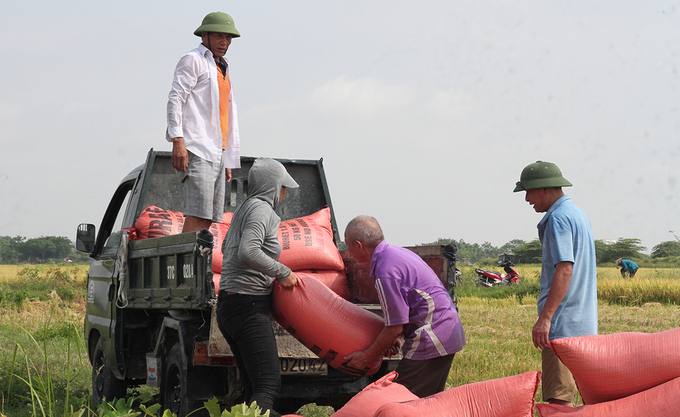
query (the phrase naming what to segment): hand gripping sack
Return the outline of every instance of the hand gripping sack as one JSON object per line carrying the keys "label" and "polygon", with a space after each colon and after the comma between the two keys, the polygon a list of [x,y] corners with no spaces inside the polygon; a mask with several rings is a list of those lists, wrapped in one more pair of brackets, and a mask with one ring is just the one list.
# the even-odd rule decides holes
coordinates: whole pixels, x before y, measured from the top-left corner
{"label": "hand gripping sack", "polygon": [[372,417],[377,410],[385,404],[399,401],[400,402],[409,401],[419,399],[416,395],[412,393],[404,386],[393,381],[398,375],[394,370],[373,383],[367,386],[348,401],[345,405],[332,415],[332,417]]}
{"label": "hand gripping sack", "polygon": [[333,234],[331,226],[330,208],[327,207],[311,215],[285,221],[281,221],[278,232],[278,237],[282,250],[279,262],[294,270],[316,269],[344,271],[344,266],[340,254],[333,240]]}
{"label": "hand gripping sack", "polygon": [[291,289],[284,289],[279,285],[273,285],[273,314],[277,322],[293,336],[314,353],[334,368],[351,375],[370,375],[378,369],[357,370],[347,367],[344,358],[348,354],[367,349],[376,339],[384,327],[384,322],[381,317],[343,299],[316,279],[299,277],[298,285]]}
{"label": "hand gripping sack", "polygon": [[297,276],[307,277],[308,276],[316,279],[328,287],[335,293],[346,300],[350,300],[350,292],[347,277],[344,272],[339,271],[317,270],[304,270],[302,271],[294,271]]}
{"label": "hand gripping sack", "polygon": [[578,407],[572,407],[549,404],[535,404],[540,417],[607,417],[611,416],[620,417],[665,417],[678,415],[680,408],[680,377],[645,391],[626,397],[612,401]]}
{"label": "hand gripping sack", "polygon": [[540,381],[540,372],[532,371],[518,375],[455,387],[428,397],[407,402],[386,404],[375,412],[374,417],[401,417],[424,416],[453,417],[533,417],[534,397]]}
{"label": "hand gripping sack", "polygon": [[622,398],[648,389],[680,376],[680,328],[652,334],[633,332],[556,339],[550,342],[550,346],[557,356],[573,374],[585,404],[593,404]]}
{"label": "hand gripping sack", "polygon": [[219,285],[221,278],[221,274],[216,272],[213,272],[213,282],[215,289],[215,294],[218,295],[219,291]]}

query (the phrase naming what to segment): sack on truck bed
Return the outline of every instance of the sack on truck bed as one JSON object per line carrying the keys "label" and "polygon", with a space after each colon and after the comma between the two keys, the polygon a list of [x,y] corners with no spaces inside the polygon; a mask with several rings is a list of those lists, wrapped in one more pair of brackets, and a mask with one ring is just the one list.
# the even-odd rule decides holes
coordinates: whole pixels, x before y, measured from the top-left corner
{"label": "sack on truck bed", "polygon": [[326,207],[312,215],[281,221],[278,232],[278,237],[282,250],[279,261],[293,270],[299,270],[312,269],[344,271],[344,265],[339,252],[333,240],[333,235],[331,224],[330,209]]}
{"label": "sack on truck bed", "polygon": [[621,417],[665,417],[677,415],[680,408],[680,377],[645,391],[613,401],[577,407],[572,407],[548,404],[537,404],[536,407],[541,417],[606,417],[610,416]]}
{"label": "sack on truck bed", "polygon": [[452,388],[431,396],[402,403],[390,403],[383,406],[373,415],[376,417],[401,417],[424,416],[453,417],[533,417],[534,397],[540,381],[540,372],[533,371],[514,376],[474,383]]}
{"label": "sack on truck bed", "polygon": [[164,236],[177,234],[181,233],[184,223],[184,217],[182,212],[177,212],[166,210],[156,206],[149,206],[143,210],[135,223],[134,228],[135,237],[130,240],[137,240],[160,237]]}
{"label": "sack on truck bed", "polygon": [[300,277],[298,285],[292,289],[284,289],[275,284],[273,291],[273,315],[279,324],[304,345],[334,368],[353,375],[372,375],[377,369],[357,370],[346,366],[345,356],[351,353],[367,349],[377,337],[384,327],[384,322],[382,318],[340,297],[316,279]]}
{"label": "sack on truck bed", "polygon": [[[170,211],[154,206],[150,206],[143,210],[129,234],[132,240],[138,240],[178,234],[182,233],[184,222],[184,217],[182,212]],[[223,256],[222,251],[222,243],[230,225],[234,213],[224,213],[223,218],[223,223],[213,223],[209,229],[213,237],[212,271],[219,274],[221,272]]]}
{"label": "sack on truck bed", "polygon": [[386,403],[410,401],[418,399],[418,397],[401,384],[394,382],[394,380],[398,375],[394,370],[373,383],[367,386],[348,401],[345,405],[332,415],[332,417],[372,417],[377,410]]}
{"label": "sack on truck bed", "polygon": [[680,376],[680,328],[652,334],[635,332],[556,339],[550,342],[551,348],[573,375],[585,404],[594,404],[626,397],[646,390],[671,380]]}

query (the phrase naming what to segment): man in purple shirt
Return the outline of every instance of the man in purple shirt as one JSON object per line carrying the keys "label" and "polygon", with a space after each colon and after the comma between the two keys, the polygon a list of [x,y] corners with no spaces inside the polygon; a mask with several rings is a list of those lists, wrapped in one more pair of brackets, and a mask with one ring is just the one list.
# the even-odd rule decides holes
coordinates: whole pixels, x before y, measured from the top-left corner
{"label": "man in purple shirt", "polygon": [[444,390],[454,355],[466,344],[463,329],[456,310],[448,293],[435,273],[418,255],[407,249],[386,244],[380,225],[374,217],[358,216],[349,223],[345,231],[345,239],[350,255],[359,263],[370,262],[370,275],[374,279],[385,320],[385,326],[377,338],[368,349],[347,355],[348,366],[358,369],[378,367],[384,354],[391,349],[402,334],[404,339],[402,350],[404,356],[396,370],[398,374],[396,381],[405,386],[418,397],[428,396]]}

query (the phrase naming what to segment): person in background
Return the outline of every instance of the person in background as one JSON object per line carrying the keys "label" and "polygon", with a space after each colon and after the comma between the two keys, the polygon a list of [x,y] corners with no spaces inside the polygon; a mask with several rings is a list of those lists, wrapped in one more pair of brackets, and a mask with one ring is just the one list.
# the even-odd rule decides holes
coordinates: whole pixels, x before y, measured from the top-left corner
{"label": "person in background", "polygon": [[621,268],[620,270],[622,277],[626,278],[626,273],[628,273],[629,277],[632,278],[634,277],[639,268],[635,262],[622,258],[616,259],[616,267]]}
{"label": "person in background", "polygon": [[551,162],[538,161],[525,167],[513,192],[526,191],[525,199],[537,213],[546,213],[538,225],[538,233],[542,246],[542,264],[538,312],[539,316],[532,330],[532,340],[535,347],[542,349],[542,386],[543,400],[553,404],[572,405],[577,389],[573,376],[549,347],[549,341],[560,338],[598,334],[598,322],[596,258],[595,248],[591,225],[585,213],[564,194],[562,188],[573,185],[563,177],[559,168]]}
{"label": "person in background", "polygon": [[185,199],[183,232],[197,231],[203,228],[208,229],[213,222],[222,223],[223,219],[226,182],[231,181],[231,168],[240,168],[240,143],[236,108],[227,62],[224,57],[234,37],[241,37],[234,25],[233,19],[226,13],[214,12],[205,16],[200,27],[193,33],[203,40],[198,47],[184,55],[177,64],[167,106],[167,126],[166,139],[173,143],[172,164],[184,185]]}
{"label": "person in background", "polygon": [[347,366],[357,369],[373,369],[380,365],[383,355],[399,342],[399,337],[403,334],[403,357],[396,370],[398,376],[395,381],[403,385],[420,398],[444,391],[455,353],[460,351],[466,343],[462,325],[450,296],[433,270],[415,253],[407,249],[390,245],[384,239],[382,230],[375,217],[359,216],[348,222],[344,236],[350,255],[359,263],[370,262],[370,275],[374,280],[386,324],[377,338],[368,349],[350,354],[343,358],[348,361]]}
{"label": "person in background", "polygon": [[219,287],[217,310],[218,325],[232,351],[245,388],[246,404],[254,402],[265,411],[271,409],[280,391],[281,382],[279,357],[270,314],[272,302],[272,288],[275,281],[284,288],[289,289],[297,285],[297,278],[290,268],[278,262],[282,249],[278,239],[278,230],[281,220],[275,211],[286,194],[286,189],[297,188],[297,184],[280,162],[267,158],[258,158],[254,162],[248,174],[249,195],[236,209],[229,229],[223,243],[224,256]]}

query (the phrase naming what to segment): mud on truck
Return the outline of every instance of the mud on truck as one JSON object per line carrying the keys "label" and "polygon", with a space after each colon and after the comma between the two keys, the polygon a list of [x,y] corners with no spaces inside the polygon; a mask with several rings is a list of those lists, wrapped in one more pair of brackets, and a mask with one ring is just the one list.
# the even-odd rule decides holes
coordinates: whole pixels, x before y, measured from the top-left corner
{"label": "mud on truck", "polygon": [[[222,248],[205,245],[196,231],[130,241],[128,234],[144,210],[152,206],[182,213],[184,195],[171,164],[171,153],[150,150],[146,162],[125,176],[113,194],[99,227],[84,223],[77,226],[76,249],[90,254],[84,334],[92,369],[92,390],[95,401],[126,397],[128,388],[144,384],[159,388],[159,403],[181,417],[201,407],[204,401],[216,397],[225,408],[243,401],[243,389],[233,357],[215,322],[216,293],[211,257]],[[310,402],[339,408],[363,388],[395,368],[399,357],[385,358],[379,372],[370,376],[349,375],[332,368],[279,326],[274,324],[281,364],[282,382],[281,396],[273,408],[282,413],[295,412],[300,406]],[[340,239],[323,167],[322,160],[279,160],[301,187],[290,190],[277,211],[283,221],[309,215],[326,207],[330,209],[333,239],[336,246]],[[341,251],[350,292],[350,301],[377,314],[382,314],[367,264],[357,264],[346,251]],[[454,298],[455,255],[450,248],[436,245],[409,248],[421,256],[435,271]],[[225,197],[225,212],[231,212],[246,198],[248,172],[255,158],[241,157],[241,169],[235,169]]]}

